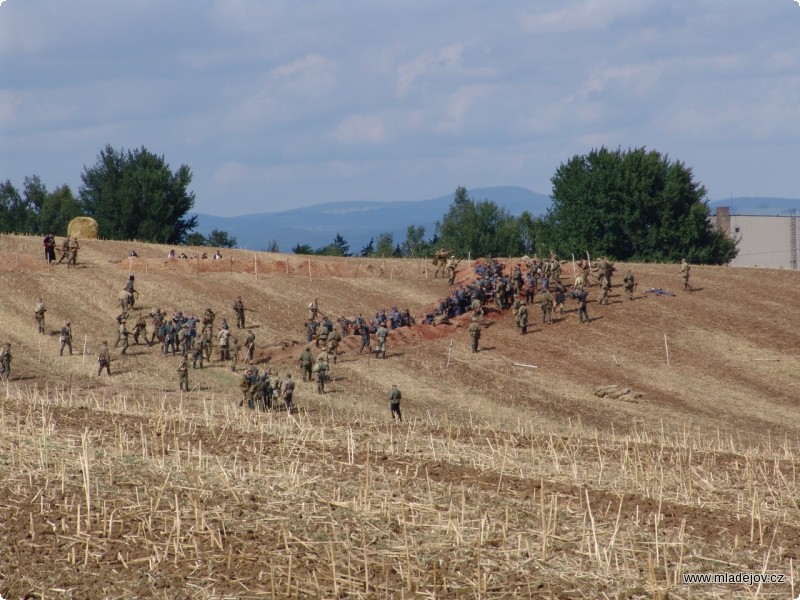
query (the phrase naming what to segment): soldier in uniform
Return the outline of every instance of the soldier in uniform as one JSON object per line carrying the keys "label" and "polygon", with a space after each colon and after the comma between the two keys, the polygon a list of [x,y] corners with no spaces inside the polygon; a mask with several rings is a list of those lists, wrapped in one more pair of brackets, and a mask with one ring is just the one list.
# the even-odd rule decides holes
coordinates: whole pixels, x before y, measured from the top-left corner
{"label": "soldier in uniform", "polygon": [[317,328],[316,343],[317,347],[327,348],[327,343],[329,334],[329,330],[324,325]]}
{"label": "soldier in uniform", "polygon": [[377,330],[375,335],[377,339],[376,358],[381,355],[385,360],[386,356],[386,340],[388,336],[388,330],[384,325],[380,325]]}
{"label": "soldier in uniform", "polygon": [[689,282],[690,273],[691,267],[685,258],[681,258],[681,265],[680,269],[684,286],[684,291],[692,291],[692,288]]}
{"label": "soldier in uniform", "polygon": [[629,300],[633,300],[634,291],[635,287],[635,280],[631,270],[628,270],[624,279],[625,289],[629,296]]}
{"label": "soldier in uniform", "polygon": [[179,385],[181,391],[189,392],[189,381],[188,374],[189,370],[186,356],[183,356],[177,371],[179,375]]}
{"label": "soldier in uniform", "polygon": [[235,301],[233,305],[233,309],[236,315],[236,328],[245,328],[245,309],[241,297],[242,296],[238,296]]}
{"label": "soldier in uniform", "polygon": [[126,319],[124,319],[119,322],[118,329],[118,339],[122,339],[122,346],[120,354],[124,356],[129,345],[129,337],[130,333],[127,329],[126,323]]}
{"label": "soldier in uniform", "polygon": [[317,299],[313,299],[308,305],[308,310],[309,312],[308,317],[308,321],[316,321],[316,318],[318,310]]}
{"label": "soldier in uniform", "polygon": [[207,308],[204,313],[202,320],[202,328],[204,329],[208,328],[209,332],[209,340],[213,335],[213,326],[216,314],[214,312],[211,308]]}
{"label": "soldier in uniform", "polygon": [[57,264],[61,264],[64,261],[69,259],[69,250],[70,238],[67,237],[63,240],[60,251],[61,255],[59,259]]}
{"label": "soldier in uniform", "polygon": [[100,348],[98,352],[98,377],[100,376],[104,368],[105,368],[109,376],[111,375],[110,368],[110,354],[107,341],[103,341]]}
{"label": "soldier in uniform", "polygon": [[44,238],[43,242],[46,260],[49,265],[55,260],[55,250],[56,242],[54,234],[50,231]]}
{"label": "soldier in uniform", "polygon": [[341,340],[341,335],[335,327],[328,335],[326,348],[328,353],[332,354],[334,365],[337,361],[337,351],[339,344]]}
{"label": "soldier in uniform", "polygon": [[2,350],[0,350],[0,378],[7,380],[10,378],[10,374],[12,357],[11,350],[11,344],[7,342],[3,346]]}
{"label": "soldier in uniform", "polygon": [[202,335],[198,338],[193,338],[191,343],[192,351],[193,368],[196,370],[198,361],[202,370],[203,366],[207,341],[205,335]]}
{"label": "soldier in uniform", "polygon": [[[207,327],[203,327],[200,337],[200,341],[201,351],[205,356],[205,360],[209,361],[211,360],[212,346],[211,327],[209,326]],[[201,361],[201,367],[202,365],[202,359]]]}
{"label": "soldier in uniform", "polygon": [[587,307],[587,303],[588,291],[584,289],[581,289],[573,291],[573,297],[578,300],[579,306],[579,323],[589,323],[590,321],[588,314]]}
{"label": "soldier in uniform", "polygon": [[255,336],[252,330],[248,330],[247,335],[245,339],[244,345],[246,349],[246,357],[245,359],[246,363],[251,364],[254,358],[255,342]]}
{"label": "soldier in uniform", "polygon": [[325,394],[325,384],[327,380],[328,376],[329,366],[326,360],[318,360],[314,368],[317,376],[317,394]]}
{"label": "soldier in uniform", "polygon": [[604,305],[608,305],[608,294],[610,286],[610,282],[608,277],[605,271],[603,270],[600,275],[599,284],[600,282],[601,293],[599,301],[599,304]]}
{"label": "soldier in uniform", "polygon": [[370,338],[371,334],[369,325],[362,320],[358,327],[358,332],[361,336],[361,342],[359,350],[360,355],[365,347],[370,355],[371,353],[371,340]]}
{"label": "soldier in uniform", "polygon": [[550,293],[547,289],[543,289],[541,296],[540,302],[540,306],[542,311],[542,322],[548,324],[552,324],[552,297]]}
{"label": "soldier in uniform", "polygon": [[282,385],[280,394],[283,398],[285,403],[288,415],[291,415],[293,410],[293,395],[295,384],[292,378],[290,372],[286,377],[286,378]]}
{"label": "soldier in uniform", "polygon": [[147,324],[144,315],[140,314],[135,323],[133,332],[132,332],[135,345],[139,345],[139,339],[140,335],[143,335],[146,342],[147,336],[146,328]]}
{"label": "soldier in uniform", "polygon": [[230,360],[229,344],[230,332],[228,329],[220,329],[218,336],[218,343],[220,355],[220,361]]}
{"label": "soldier in uniform", "polygon": [[35,306],[35,310],[34,315],[38,325],[38,331],[41,335],[45,333],[45,316],[46,308],[41,297],[38,298]]}
{"label": "soldier in uniform", "polygon": [[438,251],[435,254],[433,261],[433,263],[436,267],[434,278],[438,277],[439,272],[443,270],[446,264],[448,258],[451,252],[447,250],[443,247],[440,247]]}
{"label": "soldier in uniform", "polygon": [[313,356],[310,351],[310,346],[306,346],[299,358],[302,375],[303,382],[310,381],[312,378]]}
{"label": "soldier in uniform", "polygon": [[527,303],[523,300],[517,310],[516,317],[517,323],[517,327],[520,329],[521,335],[525,335],[527,333],[528,319],[528,314]]}
{"label": "soldier in uniform", "polygon": [[72,336],[71,323],[67,321],[61,329],[60,334],[60,356],[63,356],[63,352],[66,345],[69,349],[70,356],[73,354],[72,345]]}
{"label": "soldier in uniform", "polygon": [[236,371],[236,367],[238,363],[239,355],[240,348],[237,336],[233,336],[229,349],[230,363],[231,361],[230,369],[233,373]]}
{"label": "soldier in uniform", "polygon": [[447,258],[446,263],[446,270],[448,274],[448,285],[454,285],[457,267],[460,261],[456,260],[456,258],[452,255]]}
{"label": "soldier in uniform", "polygon": [[471,345],[473,354],[478,352],[478,346],[481,335],[481,326],[477,321],[477,317],[473,316],[470,324],[468,328],[471,338]]}
{"label": "soldier in uniform", "polygon": [[397,419],[398,421],[402,422],[402,417],[400,409],[401,393],[397,386],[398,385],[392,385],[389,398],[390,402],[391,415],[393,420]]}
{"label": "soldier in uniform", "polygon": [[76,267],[77,261],[78,251],[80,247],[77,236],[69,241],[69,256],[67,266]]}

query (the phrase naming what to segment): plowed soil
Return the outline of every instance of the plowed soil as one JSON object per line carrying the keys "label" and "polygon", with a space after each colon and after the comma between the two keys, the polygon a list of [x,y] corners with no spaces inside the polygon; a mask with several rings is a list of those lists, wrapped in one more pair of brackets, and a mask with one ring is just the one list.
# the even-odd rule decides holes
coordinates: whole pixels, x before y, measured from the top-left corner
{"label": "plowed soil", "polygon": [[[225,250],[223,260],[169,260],[166,246],[85,240],[76,269],[45,265],[40,239],[0,235],[0,341],[12,343],[12,372],[0,397],[0,596],[18,598],[795,598],[794,569],[800,553],[799,466],[800,272],[693,266],[693,292],[684,292],[677,265],[618,264],[608,307],[597,305],[598,288],[590,288],[589,324],[580,325],[574,300],[546,326],[532,305],[529,333],[520,336],[508,311],[488,310],[479,353],[470,352],[467,315],[437,327],[420,325],[390,332],[385,360],[358,353],[359,339],[345,337],[325,395],[317,395],[315,383],[297,382],[296,414],[239,408],[242,363],[235,372],[218,360],[190,372],[190,393],[178,391],[177,359],[147,345],[132,346],[125,357],[112,348],[112,376],[97,376],[97,347],[115,339],[119,292],[132,271],[140,294],[135,312],[160,308],[199,315],[209,306],[233,326],[232,300],[241,294],[257,341],[256,366],[299,379],[298,357],[305,343],[306,305],[316,297],[321,311],[335,318],[406,306],[418,320],[452,290],[427,261],[310,257]],[[594,387],[614,383],[636,392],[625,400],[597,398]],[[58,329],[69,319],[74,333],[73,355],[59,356]],[[402,390],[403,423],[391,421],[388,397],[392,383]],[[689,585],[684,574],[728,573],[732,581]],[[45,335],[38,335],[32,309],[39,295],[48,307]],[[627,300],[620,283],[628,267],[639,281],[634,300]],[[782,582],[746,583],[738,573],[783,577]],[[473,280],[473,266],[463,261],[456,285]],[[669,290],[672,297],[648,293],[651,287]]]}

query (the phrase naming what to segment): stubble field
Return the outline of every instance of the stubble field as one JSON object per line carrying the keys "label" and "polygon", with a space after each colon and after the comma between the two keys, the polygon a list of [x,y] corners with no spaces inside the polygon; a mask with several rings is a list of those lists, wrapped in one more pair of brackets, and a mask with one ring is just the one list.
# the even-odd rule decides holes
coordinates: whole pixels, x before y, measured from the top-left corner
{"label": "stubble field", "polygon": [[[424,261],[326,258],[227,250],[222,261],[168,261],[166,246],[85,240],[76,270],[44,265],[40,239],[0,235],[0,341],[12,342],[12,375],[0,396],[0,596],[17,598],[796,598],[794,569],[800,546],[798,498],[798,398],[800,273],[696,266],[691,273],[697,292],[684,293],[676,265],[619,265],[609,307],[596,305],[597,288],[590,288],[590,325],[579,325],[574,300],[552,326],[542,325],[535,305],[527,337],[517,334],[510,314],[490,311],[479,354],[470,353],[466,316],[447,326],[420,326],[391,332],[385,361],[357,354],[358,339],[346,337],[325,396],[317,396],[314,383],[298,383],[296,416],[238,408],[240,375],[218,361],[190,373],[190,393],[178,392],[177,358],[162,356],[157,347],[133,346],[126,357],[112,349],[112,376],[97,377],[96,350],[102,340],[114,341],[119,293],[131,268],[140,294],[137,310],[156,308],[200,314],[209,306],[233,325],[232,301],[241,294],[257,339],[256,366],[300,375],[296,361],[305,341],[306,304],[315,297],[325,314],[369,317],[381,308],[408,307],[417,318],[451,290]],[[783,583],[684,585],[684,573],[782,574]],[[640,396],[626,401],[594,397],[596,385],[630,386]],[[69,319],[75,335],[74,356],[59,357],[57,330]],[[388,395],[392,383],[403,391],[403,424],[390,421]],[[38,295],[48,306],[46,335],[38,336],[32,310]],[[629,302],[618,285],[629,266],[639,281],[635,300]],[[674,298],[644,293],[649,288],[668,288]],[[462,283],[474,277],[464,262],[458,276]],[[126,258],[135,246],[139,259]]]}

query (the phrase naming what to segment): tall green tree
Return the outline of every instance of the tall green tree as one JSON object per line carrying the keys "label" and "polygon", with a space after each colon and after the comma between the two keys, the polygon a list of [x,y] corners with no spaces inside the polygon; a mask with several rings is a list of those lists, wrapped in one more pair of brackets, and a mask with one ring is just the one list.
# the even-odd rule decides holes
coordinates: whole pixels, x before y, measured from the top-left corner
{"label": "tall green tree", "polygon": [[360,256],[363,257],[370,257],[375,253],[375,249],[374,238],[371,238],[368,244],[361,249]]}
{"label": "tall green tree", "polygon": [[709,209],[704,200],[706,189],[694,180],[691,169],[658,153],[641,148],[625,151],[618,149],[614,151],[602,147],[585,155],[576,156],[558,168],[553,178],[553,204],[545,219],[546,226],[542,230],[547,243],[563,255],[588,251],[593,255],[606,255],[618,260],[647,261],[678,261],[682,256],[695,263],[724,264],[736,256],[735,242],[722,232],[714,231],[709,221]]}
{"label": "tall green tree", "polygon": [[38,215],[39,233],[45,233],[52,232],[61,236],[66,236],[69,222],[74,218],[83,214],[80,203],[74,196],[69,186],[63,185],[45,196]]}
{"label": "tall green tree", "polygon": [[379,257],[384,258],[393,256],[395,247],[394,243],[393,234],[390,232],[385,232],[378,235],[376,250],[375,254]]}
{"label": "tall green tree", "polygon": [[403,256],[414,258],[417,257],[427,257],[430,252],[430,247],[428,243],[425,239],[425,227],[410,225],[407,230],[406,238],[402,245]]}
{"label": "tall green tree", "polygon": [[437,224],[437,234],[441,245],[461,256],[466,256],[469,252],[473,257],[484,256],[519,256],[524,249],[518,221],[504,209],[491,200],[476,201],[471,198],[464,187],[458,187],[453,202],[441,222]]}
{"label": "tall green tree", "polygon": [[144,241],[173,244],[183,242],[188,234],[196,225],[197,218],[186,216],[194,205],[195,195],[187,189],[193,177],[188,166],[182,164],[175,172],[171,171],[163,156],[157,156],[143,147],[132,151],[116,150],[108,144],[100,153],[93,167],[84,167],[80,192],[81,203],[86,213],[97,220],[102,236],[113,239],[138,239]]}
{"label": "tall green tree", "polygon": [[232,236],[226,231],[218,229],[213,229],[207,237],[205,245],[213,247],[235,248],[237,245],[237,240],[235,236]]}

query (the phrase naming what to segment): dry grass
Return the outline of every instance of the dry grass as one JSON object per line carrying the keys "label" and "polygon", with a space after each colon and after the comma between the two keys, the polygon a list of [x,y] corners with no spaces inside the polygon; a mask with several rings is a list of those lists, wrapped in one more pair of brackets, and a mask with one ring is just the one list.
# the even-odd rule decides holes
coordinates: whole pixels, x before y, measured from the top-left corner
{"label": "dry grass", "polygon": [[[219,366],[190,372],[191,394],[177,393],[176,359],[162,357],[155,348],[133,347],[131,357],[113,357],[113,378],[96,378],[94,350],[102,338],[113,338],[117,293],[132,268],[145,310],[155,305],[200,313],[208,305],[233,322],[230,304],[241,293],[254,324],[262,367],[296,371],[306,304],[314,296],[330,315],[365,313],[396,304],[418,313],[448,290],[420,261],[310,260],[287,256],[228,251],[224,261],[166,261],[167,247],[111,242],[83,243],[78,270],[41,268],[39,240],[4,235],[0,240],[0,280],[8,293],[0,310],[0,328],[14,345],[13,377],[0,397],[1,508],[0,595],[18,597],[356,598],[662,598],[797,597],[793,584],[684,586],[682,573],[754,571],[792,574],[799,547],[796,337],[792,312],[800,297],[798,274],[697,267],[692,272],[701,291],[672,298],[644,298],[588,309],[595,322],[581,328],[574,313],[523,338],[515,333],[510,317],[494,314],[481,342],[487,350],[471,355],[464,327],[417,328],[390,336],[388,360],[356,356],[357,340],[346,338],[326,396],[316,396],[312,384],[299,384],[297,416],[238,409],[238,376]],[[90,355],[58,358],[56,336],[37,336],[31,310],[39,293],[48,305],[48,331],[70,318],[79,354],[85,338]],[[641,286],[677,288],[675,266],[633,265]],[[638,403],[596,399],[592,389],[601,383],[619,383],[647,392]],[[388,421],[388,389],[393,382],[403,390],[404,425]],[[740,293],[759,280],[759,297]],[[538,365],[538,370],[513,367],[513,361]],[[664,356],[664,333],[669,340],[670,367]],[[141,259],[124,258],[135,246]]]}

